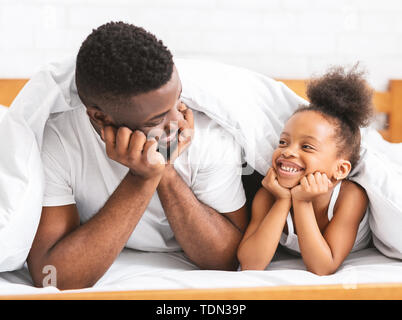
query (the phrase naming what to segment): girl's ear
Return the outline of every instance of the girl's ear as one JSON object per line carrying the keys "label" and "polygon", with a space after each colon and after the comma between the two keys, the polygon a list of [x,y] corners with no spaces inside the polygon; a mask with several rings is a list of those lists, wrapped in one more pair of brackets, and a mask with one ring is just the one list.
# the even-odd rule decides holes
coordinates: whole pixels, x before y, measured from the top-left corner
{"label": "girl's ear", "polygon": [[334,178],[337,180],[341,180],[346,178],[350,172],[352,167],[350,161],[342,159],[341,159],[337,161],[336,169],[334,174]]}
{"label": "girl's ear", "polygon": [[96,106],[89,106],[91,107],[87,107],[87,114],[91,120],[93,122],[101,128],[109,125],[113,125],[114,123],[113,119],[108,115],[101,110]]}

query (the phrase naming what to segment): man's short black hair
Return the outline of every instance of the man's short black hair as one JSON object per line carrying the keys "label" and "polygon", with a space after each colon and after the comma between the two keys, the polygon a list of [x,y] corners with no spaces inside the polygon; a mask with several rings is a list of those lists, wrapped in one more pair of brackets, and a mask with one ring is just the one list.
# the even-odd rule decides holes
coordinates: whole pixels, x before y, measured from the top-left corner
{"label": "man's short black hair", "polygon": [[136,95],[158,89],[170,80],[173,70],[173,58],[171,53],[164,44],[153,35],[140,27],[121,22],[111,22],[94,29],[82,44],[77,56],[76,67],[76,82],[79,95],[85,104],[90,103],[104,102]]}

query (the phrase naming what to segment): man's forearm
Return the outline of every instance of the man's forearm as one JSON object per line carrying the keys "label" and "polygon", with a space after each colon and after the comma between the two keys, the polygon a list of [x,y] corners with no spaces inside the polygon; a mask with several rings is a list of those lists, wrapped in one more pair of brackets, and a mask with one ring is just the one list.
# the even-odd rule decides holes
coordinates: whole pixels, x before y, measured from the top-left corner
{"label": "man's forearm", "polygon": [[236,251],[242,235],[238,228],[222,215],[198,200],[190,189],[177,173],[173,167],[169,167],[166,171],[159,184],[157,190],[161,202],[168,220],[177,240],[188,257],[201,268],[210,269],[219,269],[232,270],[237,267]]}
{"label": "man's forearm", "polygon": [[122,250],[145,210],[156,189],[159,179],[149,180],[143,180],[128,173],[121,183],[100,211],[88,221],[60,240],[48,251],[40,262],[40,269],[36,270],[36,274],[46,265],[53,265],[57,272],[57,286],[62,289],[73,288],[79,288],[91,286],[104,274]]}

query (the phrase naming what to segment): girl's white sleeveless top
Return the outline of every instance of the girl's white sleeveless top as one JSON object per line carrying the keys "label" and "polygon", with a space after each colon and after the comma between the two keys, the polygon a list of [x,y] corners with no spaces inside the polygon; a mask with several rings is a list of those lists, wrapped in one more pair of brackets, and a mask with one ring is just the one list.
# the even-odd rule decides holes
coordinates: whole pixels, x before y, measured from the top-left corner
{"label": "girl's white sleeveless top", "polygon": [[[354,245],[351,251],[352,252],[360,250],[368,246],[371,238],[371,234],[368,221],[368,208],[359,226]],[[280,240],[280,244],[288,249],[293,253],[300,253],[300,249],[297,236],[294,232],[294,228],[293,223],[290,211],[287,217],[287,221],[288,235],[282,233]],[[333,216],[333,211],[336,201],[337,200],[342,182],[336,185],[332,193],[328,210],[328,219],[330,222]]]}

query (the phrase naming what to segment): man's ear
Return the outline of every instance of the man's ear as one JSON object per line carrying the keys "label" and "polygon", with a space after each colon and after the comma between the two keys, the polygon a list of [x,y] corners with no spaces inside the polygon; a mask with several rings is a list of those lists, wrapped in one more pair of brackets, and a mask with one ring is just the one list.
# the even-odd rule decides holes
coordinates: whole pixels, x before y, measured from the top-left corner
{"label": "man's ear", "polygon": [[114,123],[113,119],[108,115],[101,110],[96,106],[89,106],[91,107],[87,107],[87,114],[92,122],[93,122],[101,128],[109,125],[113,125]]}
{"label": "man's ear", "polygon": [[337,180],[341,180],[346,178],[350,172],[352,168],[350,161],[343,159],[341,159],[337,161],[336,168],[334,175],[334,178]]}

